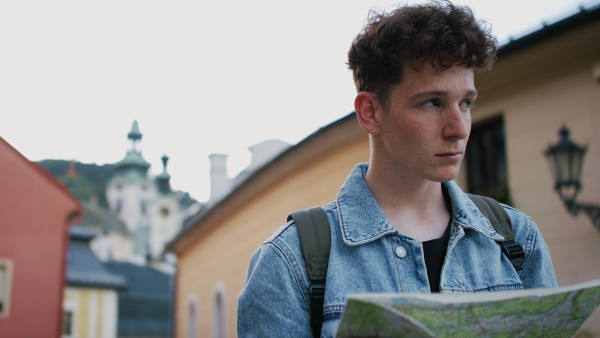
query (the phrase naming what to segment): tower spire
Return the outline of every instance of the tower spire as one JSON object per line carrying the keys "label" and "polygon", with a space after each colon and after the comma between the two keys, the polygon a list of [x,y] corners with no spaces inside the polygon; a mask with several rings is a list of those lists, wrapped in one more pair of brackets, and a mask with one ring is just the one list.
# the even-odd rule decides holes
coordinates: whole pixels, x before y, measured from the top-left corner
{"label": "tower spire", "polygon": [[131,151],[135,151],[138,152],[136,148],[137,143],[141,140],[142,136],[142,134],[139,129],[139,126],[137,120],[134,120],[130,131],[127,135],[128,138],[131,142],[132,146]]}
{"label": "tower spire", "polygon": [[127,136],[131,143],[131,148],[128,150],[124,159],[114,164],[117,171],[121,173],[129,172],[132,170],[136,172],[138,177],[146,177],[148,168],[150,167],[150,163],[149,163],[143,159],[140,147],[138,145],[142,137],[137,120],[134,120],[130,131]]}
{"label": "tower spire", "polygon": [[161,159],[163,163],[163,169],[162,173],[156,176],[157,183],[159,191],[163,194],[167,194],[171,191],[170,184],[170,175],[167,171],[167,165],[169,158],[165,153],[161,158]]}
{"label": "tower spire", "polygon": [[161,158],[161,159],[163,163],[163,172],[166,173],[167,173],[167,165],[169,158],[165,153]]}
{"label": "tower spire", "polygon": [[142,137],[142,135],[140,131],[139,130],[139,126],[137,120],[134,120],[132,124],[132,126],[131,130],[127,135],[129,139],[136,140],[140,140]]}

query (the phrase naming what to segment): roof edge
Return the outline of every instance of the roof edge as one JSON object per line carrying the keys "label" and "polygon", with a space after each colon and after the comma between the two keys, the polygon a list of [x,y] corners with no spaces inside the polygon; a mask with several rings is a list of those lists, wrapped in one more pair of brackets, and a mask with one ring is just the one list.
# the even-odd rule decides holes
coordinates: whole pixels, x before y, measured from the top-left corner
{"label": "roof edge", "polygon": [[70,200],[75,204],[75,208],[68,213],[66,220],[68,226],[73,224],[77,222],[77,220],[81,218],[82,214],[82,209],[80,204],[78,200],[72,196],[68,188],[57,179],[48,171],[39,164],[28,159],[7,141],[2,137],[0,135],[0,141],[6,144],[8,149],[14,153],[18,157],[27,162],[32,169],[37,172],[43,177],[52,185],[60,191],[64,193],[68,200]]}
{"label": "roof edge", "polygon": [[195,215],[189,218],[185,224],[183,230],[165,247],[165,251],[178,252],[178,247],[182,246],[182,243],[187,236],[198,229],[201,225],[202,221],[211,216],[218,210],[230,202],[240,192],[253,183],[266,172],[270,170],[274,167],[281,164],[316,140],[329,133],[331,130],[350,122],[356,119],[355,111],[352,112],[341,118],[327,125],[321,127],[311,134],[296,144],[291,146],[267,163],[252,173],[249,177],[234,188],[222,199],[213,204],[202,209]]}
{"label": "roof edge", "polygon": [[498,53],[498,58],[502,58],[516,53],[531,46],[542,42],[576,28],[582,26],[599,19],[600,17],[600,3],[586,9],[580,5],[580,12],[548,25],[544,23],[544,27],[540,29],[514,40],[512,40],[499,48]]}

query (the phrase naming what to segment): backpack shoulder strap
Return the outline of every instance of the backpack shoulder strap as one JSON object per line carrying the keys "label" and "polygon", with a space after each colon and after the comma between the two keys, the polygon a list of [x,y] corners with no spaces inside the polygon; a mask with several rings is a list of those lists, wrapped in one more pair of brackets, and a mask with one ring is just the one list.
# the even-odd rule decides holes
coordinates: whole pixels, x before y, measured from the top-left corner
{"label": "backpack shoulder strap", "polygon": [[479,195],[467,194],[467,195],[476,205],[482,213],[489,221],[492,226],[500,235],[504,237],[504,241],[499,241],[502,247],[502,251],[510,260],[515,270],[520,271],[524,262],[524,252],[521,245],[515,242],[515,238],[510,218],[499,202],[491,198]]}
{"label": "backpack shoulder strap", "polygon": [[288,217],[288,221],[293,219],[296,224],[301,246],[302,252],[306,262],[308,274],[311,281],[318,280],[325,280],[327,270],[330,247],[330,226],[324,209],[320,207],[314,207],[304,210],[299,210],[291,213]]}
{"label": "backpack shoulder strap", "polygon": [[314,337],[320,337],[323,320],[323,310],[327,271],[331,241],[330,236],[330,226],[324,209],[320,207],[315,207],[304,210],[293,211],[288,217],[288,221],[293,219],[296,225],[300,242],[302,253],[305,260],[308,274],[311,284],[309,289],[310,299],[311,321],[311,326]]}

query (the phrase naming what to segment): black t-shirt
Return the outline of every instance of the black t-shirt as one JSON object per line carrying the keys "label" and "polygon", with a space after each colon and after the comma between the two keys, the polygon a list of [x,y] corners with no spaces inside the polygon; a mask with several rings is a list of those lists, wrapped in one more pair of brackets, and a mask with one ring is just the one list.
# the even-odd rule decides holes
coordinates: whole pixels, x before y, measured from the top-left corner
{"label": "black t-shirt", "polygon": [[[444,233],[440,238],[422,242],[424,253],[425,261],[431,292],[439,292],[441,270],[445,259],[448,244],[450,236],[450,231],[452,220],[451,217]],[[451,202],[446,190],[442,188],[444,197],[448,211],[452,214]]]}
{"label": "black t-shirt", "polygon": [[425,261],[431,292],[439,292],[441,270],[445,259],[447,247],[450,235],[450,222],[442,237],[424,242],[422,243],[424,252]]}

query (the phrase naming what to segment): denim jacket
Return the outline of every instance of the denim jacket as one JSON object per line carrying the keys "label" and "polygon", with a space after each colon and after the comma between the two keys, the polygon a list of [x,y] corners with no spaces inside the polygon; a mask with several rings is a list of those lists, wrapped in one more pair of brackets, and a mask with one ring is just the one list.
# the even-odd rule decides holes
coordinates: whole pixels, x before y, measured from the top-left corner
{"label": "denim jacket", "polygon": [[[335,336],[348,295],[356,293],[430,293],[429,285],[421,242],[398,232],[390,225],[368,188],[364,179],[369,164],[356,165],[337,195],[337,199],[324,207],[331,225],[331,248],[326,285],[322,338]],[[516,240],[526,253],[522,271],[516,271],[496,241],[503,239],[493,228],[487,219],[453,181],[443,183],[449,195],[452,206],[452,227],[445,260],[441,272],[440,293],[467,293],[530,288],[553,287],[557,284],[548,248],[540,232],[530,217],[515,209],[504,205],[511,219]],[[251,258],[245,284],[238,300],[238,337],[311,337],[309,301],[309,280],[302,255],[296,228],[292,220],[284,225],[257,250]]]}

